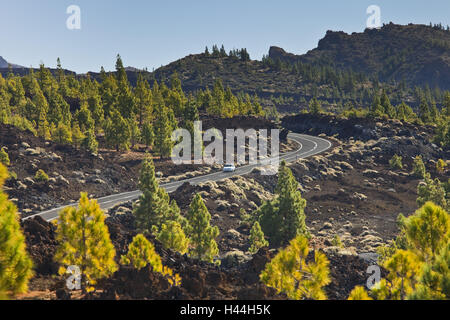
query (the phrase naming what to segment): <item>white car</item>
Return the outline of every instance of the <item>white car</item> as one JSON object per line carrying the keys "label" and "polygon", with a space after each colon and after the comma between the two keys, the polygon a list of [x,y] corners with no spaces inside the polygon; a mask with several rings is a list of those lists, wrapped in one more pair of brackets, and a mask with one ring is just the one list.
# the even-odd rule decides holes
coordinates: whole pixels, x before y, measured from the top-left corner
{"label": "white car", "polygon": [[232,164],[225,164],[223,168],[223,172],[234,172],[236,169],[236,167]]}

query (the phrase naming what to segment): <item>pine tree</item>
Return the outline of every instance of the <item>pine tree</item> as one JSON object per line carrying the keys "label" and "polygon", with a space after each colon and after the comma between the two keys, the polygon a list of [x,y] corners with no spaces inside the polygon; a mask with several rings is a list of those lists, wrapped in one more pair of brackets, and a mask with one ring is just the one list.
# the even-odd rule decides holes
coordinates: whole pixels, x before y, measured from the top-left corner
{"label": "pine tree", "polygon": [[1,189],[8,176],[7,169],[0,163],[0,293],[3,293],[5,299],[8,292],[14,294],[27,292],[28,286],[28,281],[33,275],[33,264],[26,250],[26,245],[24,236],[19,223],[19,218],[16,207],[13,203],[9,201],[7,196]]}
{"label": "pine tree", "polygon": [[448,91],[446,91],[444,96],[444,100],[443,104],[442,113],[444,116],[450,117],[450,92]]}
{"label": "pine tree", "polygon": [[104,119],[104,111],[102,103],[101,98],[98,92],[98,88],[96,86],[95,92],[91,94],[91,95],[87,100],[88,106],[91,113],[92,119],[94,120],[95,126],[97,130],[100,129],[103,123]]}
{"label": "pine tree", "polygon": [[49,181],[49,177],[45,172],[44,170],[40,169],[36,171],[34,178],[38,183],[47,183]]}
{"label": "pine tree", "polygon": [[420,276],[418,285],[413,293],[409,295],[408,299],[419,300],[446,300],[450,299],[450,285],[449,281],[450,277],[450,242],[448,242],[447,246],[443,247],[432,263],[426,265],[423,269],[422,275]]}
{"label": "pine tree", "polygon": [[47,116],[50,123],[58,124],[58,123],[62,122],[65,124],[70,124],[72,116],[70,112],[70,106],[58,92],[57,90],[52,90],[48,99],[49,106],[49,110]]}
{"label": "pine tree", "polygon": [[365,300],[373,300],[368,294],[364,287],[360,286],[356,286],[351,292],[349,296],[348,300],[356,300],[360,301]]}
{"label": "pine tree", "polygon": [[147,158],[143,163],[140,171],[139,188],[141,190],[142,194],[139,199],[139,205],[134,210],[134,214],[136,218],[136,225],[139,231],[149,233],[153,231],[157,232],[161,229],[162,224],[166,222],[167,218],[171,213],[174,208],[170,206],[170,200],[166,191],[162,188],[160,188],[156,179],[154,166],[151,158]]}
{"label": "pine tree", "polygon": [[105,129],[105,138],[108,145],[112,147],[115,147],[116,151],[120,151],[122,149],[128,149],[131,135],[130,129],[128,123],[117,110],[114,109],[111,113],[111,116],[106,120]]}
{"label": "pine tree", "polygon": [[[383,250],[386,254],[381,261],[383,268],[388,272],[387,276],[375,285],[370,292],[370,296],[378,300],[433,299],[448,299],[450,292],[448,281],[450,273],[450,216],[444,209],[430,202],[428,202],[407,219],[401,214],[398,220],[401,229],[401,233],[392,245]],[[359,288],[360,294],[352,294],[356,297],[361,297],[368,294]]]}
{"label": "pine tree", "polygon": [[141,234],[136,235],[128,247],[128,252],[126,255],[122,255],[121,260],[121,264],[126,265],[131,265],[138,270],[140,270],[150,264],[152,268],[155,272],[161,272],[163,267],[161,259],[159,255],[155,251],[153,244],[147,240],[145,236]]}
{"label": "pine tree", "polygon": [[256,221],[253,226],[250,232],[249,243],[250,241],[250,247],[249,251],[252,255],[253,254],[257,253],[260,249],[269,245],[268,241],[265,239],[264,234],[259,223],[259,222]]}
{"label": "pine tree", "polygon": [[184,232],[180,223],[176,221],[170,221],[162,224],[161,231],[157,236],[157,240],[161,242],[165,248],[174,250],[182,254],[186,253],[188,249],[189,241]]}
{"label": "pine tree", "polygon": [[373,99],[372,104],[370,108],[369,116],[374,117],[379,117],[383,115],[384,113],[384,109],[382,105],[381,104],[381,100],[378,94],[376,93],[375,92]]}
{"label": "pine tree", "polygon": [[155,138],[152,125],[150,122],[145,122],[142,127],[141,134],[141,138],[142,142],[146,145],[147,148],[151,146],[153,146],[154,140]]}
{"label": "pine tree", "polygon": [[137,112],[139,124],[142,128],[143,123],[150,120],[153,111],[152,108],[152,93],[148,81],[143,78],[142,74],[139,74],[136,86],[135,92]]}
{"label": "pine tree", "polygon": [[150,264],[153,272],[159,273],[163,275],[167,280],[171,286],[181,286],[181,279],[179,275],[174,273],[173,270],[163,265],[161,258],[156,252],[152,243],[147,240],[144,235],[140,234],[134,237],[128,248],[128,252],[126,255],[122,255],[121,260],[122,265],[131,265],[138,270],[140,270]]}
{"label": "pine tree", "polygon": [[419,107],[419,117],[422,121],[424,123],[429,123],[431,120],[431,115],[430,111],[429,106],[425,98],[422,98]]}
{"label": "pine tree", "polygon": [[424,179],[426,176],[426,169],[422,159],[422,156],[419,155],[415,157],[413,163],[413,170],[412,175],[418,178]]}
{"label": "pine tree", "polygon": [[305,222],[304,208],[306,207],[306,200],[302,198],[300,191],[298,189],[298,183],[293,175],[291,170],[287,167],[285,162],[282,162],[279,169],[277,186],[275,191],[277,196],[274,200],[266,202],[258,210],[256,214],[259,218],[263,232],[268,236],[271,243],[278,244],[289,241],[299,235],[309,236]]}
{"label": "pine tree", "polygon": [[136,111],[136,103],[135,98],[131,90],[130,85],[128,81],[127,75],[120,55],[117,55],[116,68],[116,73],[118,89],[116,99],[116,108],[125,119],[131,119]]}
{"label": "pine tree", "polygon": [[71,132],[70,127],[67,126],[62,122],[60,122],[56,128],[52,133],[52,139],[57,142],[61,144],[68,144],[72,143],[72,130]]}
{"label": "pine tree", "polygon": [[448,205],[446,197],[446,192],[444,186],[439,179],[431,179],[430,175],[426,174],[424,182],[419,184],[417,188],[417,195],[418,193],[417,203],[421,208],[426,202],[430,201],[439,206],[440,206],[448,211]]}
{"label": "pine tree", "polygon": [[422,261],[430,262],[448,242],[450,238],[450,218],[448,213],[441,207],[436,205],[431,202],[427,202],[413,215],[405,219],[402,223],[407,239],[410,250],[412,250],[420,257]]}
{"label": "pine tree", "polygon": [[445,171],[446,166],[447,168],[447,163],[442,159],[438,159],[438,161],[436,163],[436,170],[438,174],[443,174]]}
{"label": "pine tree", "polygon": [[314,115],[316,115],[321,113],[321,105],[319,101],[314,97],[310,102],[309,105],[309,112]]}
{"label": "pine tree", "polygon": [[383,263],[383,267],[389,272],[386,278],[381,280],[376,286],[372,288],[371,293],[377,300],[405,300],[407,296],[413,293],[417,282],[417,277],[420,275],[422,264],[416,255],[409,251],[405,250],[398,250],[393,256]]}
{"label": "pine tree", "polygon": [[41,112],[39,117],[38,124],[37,132],[39,136],[46,140],[49,140],[51,137],[49,124],[47,120],[46,114],[45,112]]}
{"label": "pine tree", "polygon": [[169,119],[168,115],[169,111],[166,107],[161,107],[160,110],[156,116],[156,120],[154,126],[155,139],[154,144],[154,148],[157,153],[161,158],[166,157],[170,157],[172,152],[173,142],[171,138],[172,132],[172,128]]}
{"label": "pine tree", "polygon": [[394,107],[393,107],[387,94],[385,90],[383,90],[380,101],[382,108],[383,106],[384,114],[388,115],[389,118],[394,118],[396,115],[396,111]]}
{"label": "pine tree", "polygon": [[106,216],[100,208],[96,200],[89,200],[86,193],[81,193],[81,197],[78,208],[70,207],[66,208],[60,212],[59,216],[57,232],[57,239],[59,243],[55,257],[55,261],[61,264],[59,274],[65,274],[67,266],[75,265],[80,268],[82,280],[82,289],[86,292],[87,285],[94,286],[97,280],[111,275],[118,269],[114,258],[116,253],[110,238],[108,229],[104,222]]}
{"label": "pine tree", "polygon": [[128,80],[126,72],[124,67],[123,62],[120,55],[118,54],[116,58],[116,62],[115,66],[116,70],[116,77],[118,82],[124,82],[122,83],[128,82]]}
{"label": "pine tree", "polygon": [[83,147],[90,152],[94,154],[97,154],[98,150],[98,143],[96,139],[96,135],[95,134],[94,129],[89,129],[91,130],[88,130],[84,139],[83,138],[82,147]]}
{"label": "pine tree", "polygon": [[188,226],[187,227],[187,234],[191,241],[192,247],[190,251],[190,255],[195,258],[209,262],[213,262],[219,252],[217,244],[215,240],[219,234],[219,230],[217,226],[213,227],[210,224],[211,216],[203,201],[202,197],[198,194],[196,194],[190,205],[187,215]]}
{"label": "pine tree", "polygon": [[274,288],[279,292],[285,293],[291,299],[299,300],[304,299],[325,300],[326,296],[323,287],[330,283],[329,272],[329,262],[325,255],[317,250],[314,254],[314,261],[306,262],[309,252],[308,239],[300,235],[291,241],[288,247],[279,251],[279,252],[266,266],[260,276],[263,283],[270,287]]}
{"label": "pine tree", "polygon": [[130,140],[131,148],[133,149],[137,143],[139,143],[141,133],[135,120],[134,119],[130,119],[128,122],[128,125],[130,133]]}
{"label": "pine tree", "polygon": [[76,121],[73,125],[71,134],[72,136],[72,140],[74,145],[77,147],[81,146],[81,144],[85,137],[80,128],[77,122]]}
{"label": "pine tree", "polygon": [[197,103],[192,95],[190,94],[188,98],[188,101],[186,107],[184,111],[184,119],[188,121],[195,121],[199,120],[199,114],[197,106]]}
{"label": "pine tree", "polygon": [[75,118],[82,132],[84,133],[90,130],[94,130],[95,126],[95,122],[91,115],[88,105],[86,101],[82,102],[81,107],[75,114]]}

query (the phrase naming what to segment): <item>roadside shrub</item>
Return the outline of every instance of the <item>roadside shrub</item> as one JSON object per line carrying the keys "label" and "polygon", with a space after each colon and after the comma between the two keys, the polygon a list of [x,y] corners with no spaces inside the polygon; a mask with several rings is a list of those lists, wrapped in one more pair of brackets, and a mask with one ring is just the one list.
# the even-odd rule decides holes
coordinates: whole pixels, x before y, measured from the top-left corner
{"label": "roadside shrub", "polygon": [[447,168],[447,164],[443,159],[439,159],[436,163],[436,170],[439,174],[443,174],[445,170],[446,166]]}
{"label": "roadside shrub", "polygon": [[343,244],[339,236],[337,235],[335,235],[332,240],[331,242],[333,246],[341,248],[343,248]]}
{"label": "roadside shrub", "polygon": [[49,181],[49,177],[45,172],[44,170],[40,169],[36,172],[35,177],[36,182],[40,182],[45,183]]}
{"label": "roadside shrub", "polygon": [[413,173],[412,171],[413,176],[417,177],[422,179],[425,178],[426,173],[426,169],[421,156],[419,155],[415,157],[413,164]]}
{"label": "roadside shrub", "polygon": [[390,167],[393,169],[403,169],[402,158],[402,157],[396,154],[395,154],[389,162]]}
{"label": "roadside shrub", "polygon": [[10,161],[9,156],[5,149],[3,148],[1,148],[0,151],[0,163],[6,166],[8,166],[10,165]]}

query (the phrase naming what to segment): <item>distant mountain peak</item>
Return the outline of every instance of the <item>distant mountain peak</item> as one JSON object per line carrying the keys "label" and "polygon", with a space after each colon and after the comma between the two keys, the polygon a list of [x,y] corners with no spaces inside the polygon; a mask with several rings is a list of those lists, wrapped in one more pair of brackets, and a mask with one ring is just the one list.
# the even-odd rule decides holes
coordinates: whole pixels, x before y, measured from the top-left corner
{"label": "distant mountain peak", "polygon": [[10,63],[7,61],[1,56],[0,57],[0,68],[9,68],[9,66],[10,64],[13,69],[18,68],[25,68],[22,66]]}
{"label": "distant mountain peak", "polygon": [[318,43],[318,47],[302,55],[295,55],[277,47],[271,47],[269,51],[269,57],[273,59],[291,63],[299,62],[320,65],[328,65],[378,77],[382,81],[403,81],[412,86],[422,86],[427,84],[431,87],[439,87],[443,89],[450,89],[450,31],[437,26],[419,25],[415,24],[401,25],[390,23],[379,29],[367,29],[363,32],[348,34],[342,31],[327,31],[325,36]]}

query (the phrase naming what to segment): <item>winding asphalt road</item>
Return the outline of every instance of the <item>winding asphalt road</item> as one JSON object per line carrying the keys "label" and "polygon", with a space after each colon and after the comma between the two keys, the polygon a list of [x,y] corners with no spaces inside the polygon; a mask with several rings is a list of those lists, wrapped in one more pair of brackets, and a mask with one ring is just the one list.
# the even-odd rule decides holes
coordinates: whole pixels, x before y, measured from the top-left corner
{"label": "winding asphalt road", "polygon": [[[304,158],[319,154],[329,149],[332,145],[329,141],[322,138],[306,135],[294,133],[289,133],[288,138],[298,143],[300,147],[298,150],[280,155],[280,161],[294,162],[301,158]],[[265,166],[260,164],[256,164],[254,165],[248,165],[237,167],[234,172],[218,172],[163,184],[160,186],[165,188],[169,193],[173,192],[179,187],[186,182],[195,185],[209,181],[217,181],[236,176],[244,175],[249,173],[255,168]],[[96,199],[103,210],[107,210],[113,207],[119,203],[138,199],[142,192],[138,191],[126,192]],[[49,210],[29,216],[23,219],[24,220],[39,216],[47,221],[51,221],[57,218],[60,211],[65,208],[71,206],[77,206],[77,203],[74,204],[63,206]]]}

